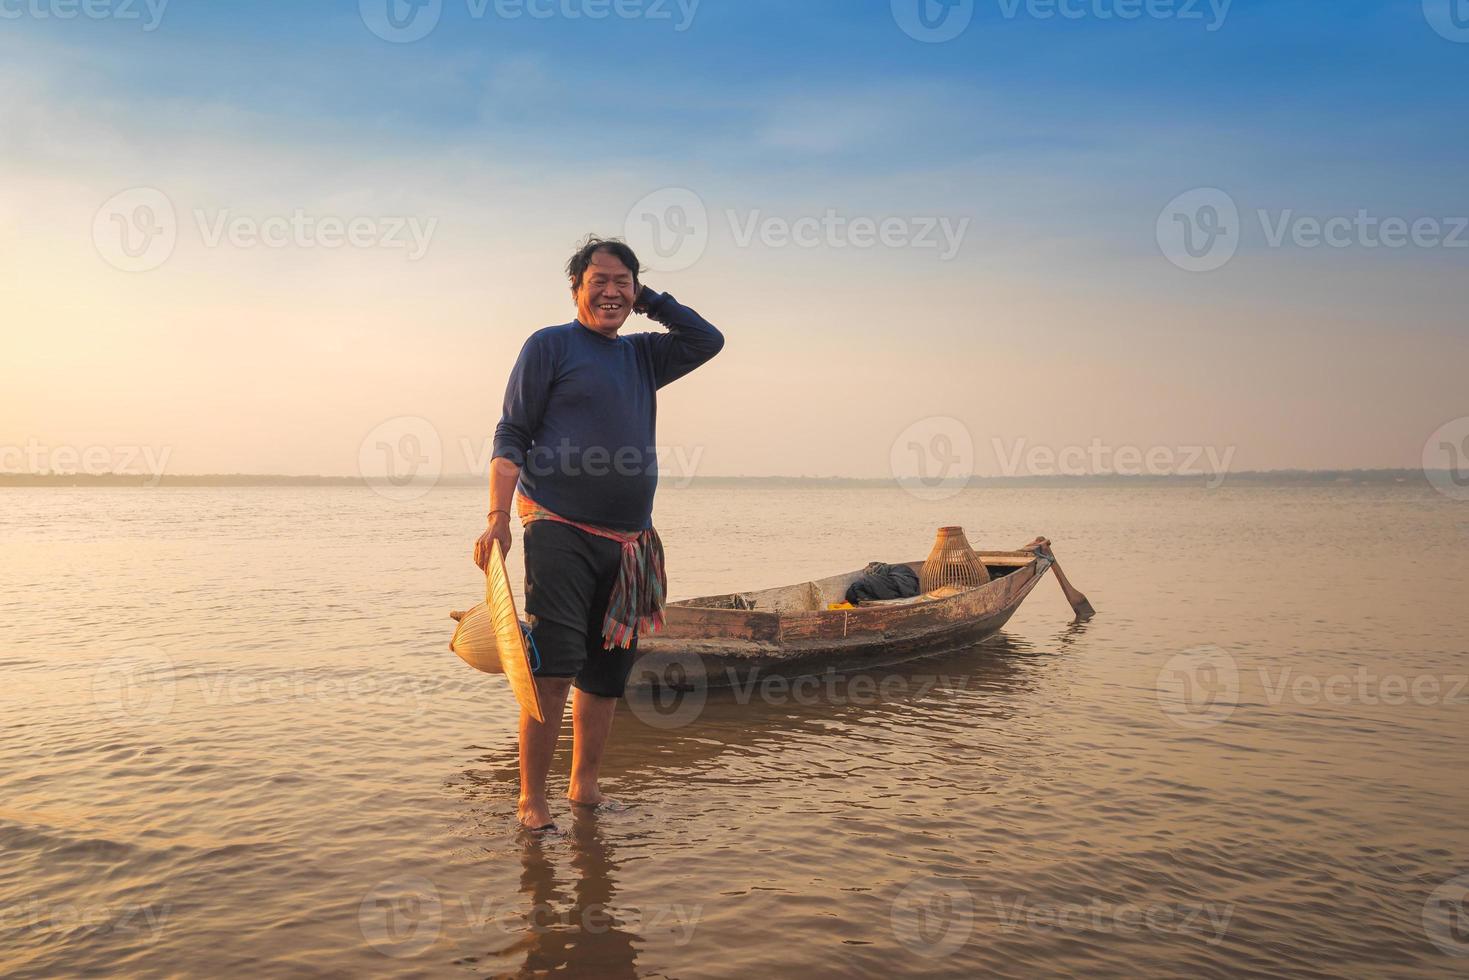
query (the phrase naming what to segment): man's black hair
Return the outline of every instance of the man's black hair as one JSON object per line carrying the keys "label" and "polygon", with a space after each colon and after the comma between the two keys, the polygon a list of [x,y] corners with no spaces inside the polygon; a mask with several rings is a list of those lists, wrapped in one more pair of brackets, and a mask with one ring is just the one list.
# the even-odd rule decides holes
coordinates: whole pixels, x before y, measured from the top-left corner
{"label": "man's black hair", "polygon": [[598,252],[607,252],[627,266],[633,272],[635,288],[640,285],[640,275],[642,270],[638,258],[630,247],[620,239],[606,239],[593,235],[587,238],[568,262],[566,270],[570,279],[573,290],[580,290],[584,276],[594,254]]}

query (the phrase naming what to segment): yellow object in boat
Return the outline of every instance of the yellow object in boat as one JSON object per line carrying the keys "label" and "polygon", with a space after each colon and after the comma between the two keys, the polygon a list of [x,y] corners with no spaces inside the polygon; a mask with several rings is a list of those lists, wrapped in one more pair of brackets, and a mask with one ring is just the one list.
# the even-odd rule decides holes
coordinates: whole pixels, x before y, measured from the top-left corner
{"label": "yellow object in boat", "polygon": [[858,608],[850,603],[845,601],[838,603],[830,603],[827,608],[829,611],[848,610]]}

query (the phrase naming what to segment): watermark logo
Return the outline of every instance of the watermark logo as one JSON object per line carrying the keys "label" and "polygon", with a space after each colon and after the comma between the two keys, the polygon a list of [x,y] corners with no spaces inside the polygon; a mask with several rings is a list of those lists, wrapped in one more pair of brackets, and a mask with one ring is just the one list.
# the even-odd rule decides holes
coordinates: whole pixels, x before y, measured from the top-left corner
{"label": "watermark logo", "polygon": [[891,0],[891,10],[895,21],[905,34],[917,41],[925,43],[942,43],[952,40],[962,34],[969,27],[974,14],[975,0]]}
{"label": "watermark logo", "polygon": [[953,954],[967,943],[972,934],[974,919],[973,897],[967,887],[960,883],[938,878],[926,878],[907,884],[896,897],[890,909],[890,927],[895,938],[908,950],[923,957],[937,959]]}
{"label": "watermark logo", "polygon": [[418,262],[426,256],[438,226],[438,219],[413,216],[342,216],[313,214],[302,208],[293,209],[290,214],[259,216],[235,213],[231,208],[211,212],[205,209],[195,209],[192,214],[196,228],[205,247],[213,250],[225,245],[238,249],[315,249],[338,250],[344,248],[402,250],[408,262]]}
{"label": "watermark logo", "polygon": [[886,249],[932,252],[940,262],[953,261],[960,253],[972,224],[972,218],[943,215],[872,215],[846,212],[830,206],[818,213],[788,215],[770,214],[759,208],[746,209],[728,208],[712,215],[702,197],[688,188],[676,187],[656,190],[635,203],[624,220],[624,237],[655,272],[677,272],[691,267],[703,257],[717,223],[737,248],[854,250]]}
{"label": "watermark logo", "polygon": [[1173,199],[1161,212],[1156,222],[1156,238],[1164,256],[1178,268],[1191,272],[1210,272],[1221,268],[1233,258],[1239,246],[1241,237],[1241,222],[1237,205],[1227,193],[1217,188],[1201,188],[1186,192]]}
{"label": "watermark logo", "polygon": [[412,959],[440,944],[459,953],[481,954],[485,948],[501,949],[524,936],[549,934],[597,936],[618,932],[645,937],[669,937],[678,948],[691,944],[704,911],[703,905],[666,904],[635,906],[619,903],[615,906],[600,902],[566,904],[541,901],[528,906],[503,896],[466,893],[441,888],[425,877],[412,876],[380,883],[365,895],[359,906],[359,931],[374,951],[393,959]]}
{"label": "watermark logo", "polygon": [[442,924],[443,910],[440,894],[434,882],[419,876],[381,882],[365,895],[359,907],[358,923],[361,934],[374,950],[386,956],[400,959],[416,957],[431,948],[438,940]]}
{"label": "watermark logo", "polygon": [[1433,433],[1425,443],[1422,455],[1423,470],[1430,484],[1441,493],[1455,500],[1469,500],[1469,415],[1447,422]]}
{"label": "watermark logo", "polygon": [[177,682],[174,662],[167,655],[154,648],[137,648],[107,659],[94,670],[92,680],[92,702],[99,712],[114,721],[131,726],[156,725],[173,711]]}
{"label": "watermark logo", "polygon": [[1427,936],[1440,950],[1452,956],[1469,957],[1469,874],[1463,874],[1442,884],[1431,893],[1423,908],[1422,919]]}
{"label": "watermark logo", "polygon": [[[195,208],[190,213],[193,229],[203,247],[212,251],[226,246],[237,249],[376,249],[403,252],[410,263],[425,258],[438,227],[438,219],[407,215],[352,215],[314,214],[301,207],[282,214],[255,215],[238,213],[232,208],[214,209]],[[159,268],[171,258],[188,223],[182,224],[171,198],[156,187],[137,187],[115,194],[93,215],[93,241],[103,261],[124,272],[147,272]]]}
{"label": "watermark logo", "polygon": [[1232,715],[1239,702],[1240,694],[1240,676],[1237,661],[1228,653],[1215,645],[1202,645],[1184,651],[1170,658],[1157,675],[1155,693],[1160,708],[1173,721],[1186,728],[1206,728],[1222,723]]}
{"label": "watermark logo", "polygon": [[1002,439],[995,437],[990,442],[1001,473],[1006,477],[1031,476],[1037,477],[1113,475],[1122,476],[1204,476],[1207,489],[1216,489],[1224,483],[1237,448],[1195,445],[1177,446],[1156,445],[1147,447],[1133,445],[1111,446],[1094,437],[1088,446],[1076,444],[1057,447],[1038,444],[1032,445],[1024,438],[1016,439],[1007,447]]}
{"label": "watermark logo", "polygon": [[632,688],[626,700],[633,714],[650,727],[665,730],[680,729],[694,722],[702,714],[708,698],[708,677],[705,665],[700,655],[690,652],[676,652],[667,654],[650,654],[639,656],[635,662],[627,685]]}
{"label": "watermark logo", "polygon": [[1446,39],[1458,43],[1469,43],[1469,0],[1423,0],[1423,10],[1425,18],[1434,31]]}
{"label": "watermark logo", "polygon": [[[465,13],[471,21],[478,22],[493,16],[497,20],[514,21],[526,18],[533,20],[584,20],[599,21],[611,18],[673,23],[675,33],[683,33],[691,28],[701,0],[464,0]],[[362,21],[371,33],[390,43],[411,43],[425,38],[439,26],[444,10],[444,0],[359,0],[359,10]]]}
{"label": "watermark logo", "polygon": [[897,435],[890,447],[890,472],[901,487],[917,498],[933,501],[948,499],[960,493],[969,483],[975,459],[973,439],[968,427],[957,418],[937,416],[918,420]]}
{"label": "watermark logo", "polygon": [[647,264],[650,271],[665,273],[682,271],[696,264],[707,249],[710,235],[709,215],[703,200],[693,191],[679,186],[657,190],[643,197],[629,211],[625,221],[625,237],[629,244]]}
{"label": "watermark logo", "polygon": [[724,673],[735,703],[746,706],[758,698],[761,703],[770,706],[795,704],[807,706],[871,706],[900,700],[923,701],[931,698],[950,697],[977,687],[978,681],[968,675],[911,675],[892,673],[879,675],[865,672],[841,673],[830,667],[822,674],[805,674],[793,677],[773,673],[762,675],[758,668],[743,672],[733,666],[725,666]]}
{"label": "watermark logo", "polygon": [[94,244],[103,260],[121,271],[135,273],[151,271],[163,265],[172,255],[177,245],[178,231],[177,215],[172,202],[162,191],[151,187],[138,187],[125,190],[115,195],[102,205],[94,216],[92,235]]}
{"label": "watermark logo", "polygon": [[374,35],[391,43],[410,43],[423,39],[437,27],[443,13],[443,0],[359,0],[359,12],[364,23]]}
{"label": "watermark logo", "polygon": [[17,472],[70,476],[133,475],[148,477],[145,486],[156,487],[161,480],[173,450],[172,446],[119,445],[115,446],[93,445],[86,446],[45,444],[31,437],[24,445],[0,445],[0,473]]}
{"label": "watermark logo", "polygon": [[415,500],[429,493],[439,482],[443,466],[443,448],[438,429],[425,418],[414,416],[399,416],[379,424],[365,436],[359,448],[358,472],[374,491],[389,499],[401,502]]}
{"label": "watermark logo", "polygon": [[[1234,0],[997,0],[998,14],[1007,22],[1023,18],[1038,21],[1116,21],[1165,20],[1202,23],[1207,32],[1214,33],[1224,26]],[[969,27],[975,12],[975,0],[891,0],[892,15],[900,28],[911,38],[926,43],[942,43],[956,38]]]}
{"label": "watermark logo", "polygon": [[996,895],[993,901],[1000,931],[1010,933],[1025,929],[1048,933],[1134,935],[1144,932],[1163,935],[1203,934],[1206,945],[1217,946],[1225,940],[1235,909],[1233,904],[1206,902],[1166,903],[1109,903],[1098,900],[1053,904],[1034,904],[1024,895],[1009,901]]}
{"label": "watermark logo", "polygon": [[[1292,248],[1300,250],[1335,249],[1469,249],[1469,216],[1380,215],[1361,207],[1354,212],[1321,215],[1303,214],[1290,207],[1281,210],[1255,209],[1251,226],[1258,222],[1261,243],[1270,250]],[[1157,240],[1164,255],[1175,265],[1190,272],[1211,272],[1223,267],[1235,256],[1246,228],[1235,200],[1218,188],[1202,188],[1183,193],[1162,210],[1157,223]]]}
{"label": "watermark logo", "polygon": [[735,245],[741,249],[751,247],[757,239],[767,249],[797,248],[807,250],[822,248],[833,250],[853,249],[864,250],[880,247],[893,250],[936,251],[939,262],[950,262],[959,255],[972,222],[970,217],[955,218],[941,215],[886,216],[853,215],[828,207],[822,214],[791,217],[768,215],[758,208],[741,215],[736,209],[727,209],[723,214],[730,227]]}
{"label": "watermark logo", "polygon": [[1014,20],[1022,16],[1037,20],[1089,20],[1106,21],[1170,20],[1180,22],[1202,22],[1207,33],[1218,32],[1224,25],[1234,0],[997,0],[1001,15],[1005,20]]}
{"label": "watermark logo", "polygon": [[0,0],[0,20],[18,20],[24,18],[69,21],[81,17],[94,21],[112,20],[124,22],[141,21],[143,32],[148,33],[156,31],[161,24],[170,0]]}
{"label": "watermark logo", "polygon": [[[645,447],[630,446],[612,447],[597,445],[582,445],[563,439],[554,444],[537,444],[525,453],[522,470],[539,477],[557,474],[574,477],[585,476],[597,478],[612,475],[633,477],[656,473],[662,485],[684,490],[696,478],[705,449],[702,445],[691,446],[680,444]],[[489,475],[495,449],[493,438],[482,439],[477,444],[468,437],[460,437],[459,446],[465,466],[476,475]]]}
{"label": "watermark logo", "polygon": [[17,930],[23,933],[48,934],[72,943],[84,936],[92,937],[125,935],[141,941],[155,942],[166,925],[173,905],[77,905],[73,903],[51,904],[32,900],[16,905],[0,907],[0,930]]}

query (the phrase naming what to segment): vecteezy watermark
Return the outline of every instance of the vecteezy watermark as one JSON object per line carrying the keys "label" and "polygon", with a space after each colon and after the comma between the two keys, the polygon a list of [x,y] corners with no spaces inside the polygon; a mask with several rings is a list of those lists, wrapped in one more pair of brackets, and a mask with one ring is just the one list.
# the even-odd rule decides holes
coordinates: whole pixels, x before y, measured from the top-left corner
{"label": "vecteezy watermark", "polygon": [[[997,0],[998,13],[1005,20],[1031,19],[1041,21],[1111,21],[1168,20],[1203,23],[1206,32],[1214,33],[1223,27],[1233,0]],[[927,43],[941,43],[958,37],[969,27],[975,12],[975,0],[890,0],[893,17],[904,33],[916,40]]]}
{"label": "vecteezy watermark", "polygon": [[1202,188],[1186,192],[1173,199],[1162,211],[1157,219],[1155,235],[1163,254],[1178,267],[1191,272],[1209,272],[1222,267],[1234,257],[1241,239],[1241,229],[1238,209],[1232,198],[1225,192],[1216,188]]}
{"label": "vecteezy watermark", "polygon": [[0,930],[13,930],[25,933],[55,933],[73,940],[88,936],[123,936],[156,940],[166,925],[173,907],[169,904],[153,905],[106,905],[46,902],[32,900],[9,906],[0,906]]}
{"label": "vecteezy watermark", "polygon": [[1430,484],[1441,493],[1455,500],[1469,500],[1469,415],[1447,422],[1434,432],[1425,443],[1422,455],[1424,473]]}
{"label": "vecteezy watermark", "polygon": [[1177,653],[1166,662],[1156,677],[1155,693],[1159,706],[1168,717],[1183,727],[1200,728],[1216,725],[1230,718],[1239,702],[1240,685],[1238,664],[1233,656],[1215,645],[1202,645]]}
{"label": "vecteezy watermark", "polygon": [[1425,931],[1432,943],[1448,955],[1459,957],[1469,957],[1469,874],[1462,874],[1442,884],[1433,891],[1425,903],[1422,913],[1422,919]]}
{"label": "vecteezy watermark", "polygon": [[908,950],[921,956],[935,959],[949,956],[963,947],[971,938],[974,922],[974,905],[972,892],[961,882],[929,876],[909,883],[897,895],[890,908],[889,921],[893,936]]}
{"label": "vecteezy watermark", "polygon": [[133,726],[155,725],[172,714],[181,700],[191,700],[211,708],[235,708],[261,704],[351,702],[380,706],[406,706],[412,715],[422,713],[431,695],[442,685],[409,674],[342,669],[310,668],[276,671],[258,671],[229,668],[203,668],[180,672],[171,658],[157,649],[141,648],[106,659],[94,669],[92,677],[92,701],[98,712],[113,721]]}
{"label": "vecteezy watermark", "polygon": [[865,672],[843,673],[831,668],[820,674],[807,674],[793,677],[777,674],[762,674],[758,668],[751,669],[742,676],[736,668],[725,666],[723,673],[734,702],[740,705],[747,705],[757,700],[768,706],[800,705],[805,706],[871,706],[902,700],[921,700],[936,696],[949,696],[978,687],[978,679],[966,674],[912,675],[898,673],[874,674]]}
{"label": "vecteezy watermark", "polygon": [[975,457],[972,436],[967,426],[955,417],[935,416],[918,420],[907,427],[895,437],[890,447],[890,473],[899,486],[917,498],[933,501],[947,499],[960,493],[970,483]]}
{"label": "vecteezy watermark", "polygon": [[1393,672],[1381,673],[1362,667],[1349,672],[1316,673],[1287,667],[1274,670],[1259,667],[1255,674],[1268,705],[1291,704],[1310,707],[1318,706],[1347,707],[1464,705],[1469,703],[1469,675],[1421,673],[1411,674]]}
{"label": "vecteezy watermark", "polygon": [[[1269,249],[1295,248],[1300,249],[1454,249],[1469,248],[1469,217],[1405,216],[1380,215],[1361,208],[1351,214],[1305,215],[1289,208],[1276,211],[1258,209],[1253,213],[1260,227],[1262,245]],[[1200,188],[1180,194],[1164,207],[1156,222],[1156,238],[1163,255],[1177,267],[1193,273],[1219,270],[1233,259],[1241,244],[1246,227],[1235,199],[1219,188]]]}
{"label": "vecteezy watermark", "polygon": [[969,26],[974,16],[975,0],[891,0],[891,11],[895,21],[903,32],[915,40],[926,43],[942,43],[960,36]]}
{"label": "vecteezy watermark", "polygon": [[1407,706],[1427,707],[1469,705],[1469,674],[1381,672],[1362,666],[1346,672],[1293,667],[1242,669],[1234,656],[1215,646],[1207,645],[1188,649],[1168,659],[1156,677],[1156,695],[1161,710],[1180,726],[1192,728],[1212,727],[1228,719],[1240,703],[1245,681],[1265,705],[1273,706],[1377,708]]}
{"label": "vecteezy watermark", "polygon": [[493,939],[512,940],[527,933],[540,934],[555,930],[575,931],[588,935],[604,935],[620,929],[644,937],[657,933],[670,933],[674,946],[689,945],[703,913],[703,905],[665,904],[637,907],[591,903],[560,907],[545,902],[531,904],[494,897],[447,894],[428,878],[413,876],[381,882],[372,888],[359,903],[359,930],[371,948],[382,955],[400,960],[419,956],[443,939],[497,945]]}
{"label": "vecteezy watermark", "polygon": [[[694,482],[706,448],[701,445],[616,446],[582,445],[563,439],[559,443],[533,445],[519,460],[524,471],[533,476],[562,475],[587,478],[657,476],[663,486],[682,490]],[[444,441],[431,421],[418,416],[398,416],[378,424],[365,436],[359,446],[358,475],[376,492],[395,501],[410,501],[428,494],[441,480],[446,469]],[[464,473],[488,477],[496,449],[494,439],[461,437],[458,443]]]}
{"label": "vecteezy watermark", "polygon": [[[606,20],[610,18],[672,24],[674,32],[683,33],[691,28],[701,0],[462,0],[468,19],[479,22],[491,17],[503,21],[534,20]],[[370,32],[383,40],[394,43],[411,43],[425,38],[437,28],[445,12],[445,0],[359,0],[360,17]]]}
{"label": "vecteezy watermark", "polygon": [[409,958],[417,956],[431,948],[439,939],[443,914],[442,901],[437,885],[420,875],[378,883],[365,895],[359,905],[358,923],[361,934],[375,951],[394,958]]}
{"label": "vecteezy watermark", "polygon": [[266,248],[271,249],[318,249],[335,250],[347,247],[363,249],[404,250],[408,262],[419,262],[427,253],[438,225],[438,218],[423,219],[417,216],[360,216],[314,215],[299,207],[287,215],[256,216],[236,213],[226,207],[212,212],[196,208],[192,213],[203,244],[212,250],[225,244],[238,249]]}
{"label": "vecteezy watermark", "polygon": [[1469,0],[1423,0],[1423,13],[1428,23],[1436,33],[1448,40],[1458,43],[1469,43]]}
{"label": "vecteezy watermark", "polygon": [[111,20],[122,22],[139,22],[144,32],[155,32],[161,24],[170,0],[0,0],[0,20],[18,20],[27,18],[38,20],[74,20],[80,18],[95,21]]}
{"label": "vecteezy watermark", "polygon": [[[819,213],[788,215],[770,214],[761,209],[725,209],[719,215],[730,240],[736,248],[796,249],[865,250],[877,248],[936,252],[938,261],[949,262],[959,254],[971,225],[972,218],[940,215],[863,215],[828,207]],[[710,213],[701,196],[686,187],[662,188],[642,197],[629,211],[624,222],[624,237],[647,263],[651,272],[680,272],[697,263],[707,249],[713,230]]]}
{"label": "vecteezy watermark", "polygon": [[[585,476],[594,478],[611,476],[636,477],[657,473],[660,477],[670,477],[671,484],[679,489],[685,488],[693,479],[704,451],[704,446],[685,447],[681,445],[640,447],[628,446],[614,448],[603,446],[582,446],[563,438],[559,443],[534,445],[525,455],[522,469],[537,478],[556,474],[574,477]],[[480,459],[493,454],[493,446],[481,446]],[[470,452],[467,440],[462,440],[468,459]]]}
{"label": "vecteezy watermark", "polygon": [[629,706],[636,717],[653,727],[666,730],[681,728],[695,722],[704,709],[710,687],[719,687],[734,705],[747,706],[756,702],[773,707],[796,705],[812,707],[874,706],[893,702],[948,697],[983,687],[980,678],[966,674],[926,674],[839,672],[831,667],[821,673],[791,675],[763,672],[758,668],[742,669],[727,665],[711,671],[697,654],[688,651],[665,654],[645,654],[636,662],[628,683],[638,694],[628,696]]}
{"label": "vecteezy watermark", "polygon": [[359,447],[358,473],[374,491],[389,499],[402,502],[414,500],[427,494],[439,483],[443,470],[443,446],[438,430],[429,420],[416,416],[399,416],[380,423],[364,437]]}
{"label": "vecteezy watermark", "polygon": [[91,692],[93,704],[101,714],[115,722],[131,725],[156,725],[173,711],[176,688],[175,668],[172,659],[153,647],[139,647],[108,658],[93,671]]}
{"label": "vecteezy watermark", "polygon": [[993,904],[1000,931],[1010,933],[1026,930],[1053,933],[1131,935],[1145,933],[1163,935],[1200,934],[1208,946],[1219,945],[1225,938],[1236,907],[1230,903],[1206,902],[1156,902],[1112,903],[1095,899],[1084,902],[1052,903],[1033,903],[1026,896],[1008,897],[994,896]]}
{"label": "vecteezy watermark", "polygon": [[627,704],[634,716],[651,727],[663,730],[679,729],[691,724],[702,714],[708,700],[709,680],[703,659],[696,653],[680,651],[666,654],[642,654],[638,656],[629,675]]}
{"label": "vecteezy watermark", "polygon": [[682,271],[696,264],[708,248],[710,233],[709,213],[701,197],[689,188],[671,187],[653,191],[636,202],[629,211],[624,223],[624,237],[652,272],[668,273]]}
{"label": "vecteezy watermark", "polygon": [[173,450],[171,446],[120,445],[104,446],[49,445],[32,438],[23,445],[0,445],[0,474],[18,472],[31,474],[80,475],[94,476],[111,475],[148,476],[147,486],[158,486]]}
{"label": "vecteezy watermark", "polygon": [[109,264],[124,272],[146,272],[160,267],[172,256],[178,241],[178,223],[173,202],[159,189],[147,187],[138,187],[121,191],[102,204],[94,216],[92,238],[100,256]]}
{"label": "vecteezy watermark", "polygon": [[[191,213],[193,227],[203,248],[328,250],[351,249],[402,250],[409,262],[418,262],[428,253],[439,219],[399,215],[386,216],[314,214],[300,207],[283,214],[241,214],[231,208],[213,209],[194,208]],[[93,216],[92,239],[102,259],[121,271],[136,273],[157,270],[173,256],[179,241],[182,227],[172,198],[157,188],[137,187],[122,191],[105,202]]]}
{"label": "vecteezy watermark", "polygon": [[1207,489],[1217,489],[1225,480],[1237,447],[1190,446],[1111,446],[1094,437],[1087,446],[1075,445],[1064,446],[1030,445],[1025,438],[1013,439],[1007,447],[1001,438],[992,438],[992,447],[1001,473],[1007,477],[1030,476],[1205,476]]}

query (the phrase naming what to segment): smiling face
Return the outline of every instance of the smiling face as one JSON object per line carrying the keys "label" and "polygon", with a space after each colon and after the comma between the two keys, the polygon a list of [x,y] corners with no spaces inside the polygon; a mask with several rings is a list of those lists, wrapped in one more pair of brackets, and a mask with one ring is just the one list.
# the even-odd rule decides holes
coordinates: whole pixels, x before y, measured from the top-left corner
{"label": "smiling face", "polygon": [[638,287],[634,272],[614,255],[606,251],[598,251],[592,255],[579,288],[574,288],[579,320],[584,325],[607,337],[615,337],[631,313]]}

